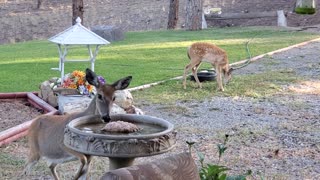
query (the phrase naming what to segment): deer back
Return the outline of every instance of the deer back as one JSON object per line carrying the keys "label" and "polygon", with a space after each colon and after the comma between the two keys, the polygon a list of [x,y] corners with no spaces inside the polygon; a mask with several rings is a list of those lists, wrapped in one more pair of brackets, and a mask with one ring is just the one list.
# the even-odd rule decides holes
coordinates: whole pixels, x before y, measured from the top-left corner
{"label": "deer back", "polygon": [[189,47],[188,51],[188,55],[191,60],[203,61],[208,62],[214,65],[221,65],[228,64],[228,61],[227,54],[224,50],[213,44],[209,43],[201,42],[196,42],[198,43],[194,43]]}

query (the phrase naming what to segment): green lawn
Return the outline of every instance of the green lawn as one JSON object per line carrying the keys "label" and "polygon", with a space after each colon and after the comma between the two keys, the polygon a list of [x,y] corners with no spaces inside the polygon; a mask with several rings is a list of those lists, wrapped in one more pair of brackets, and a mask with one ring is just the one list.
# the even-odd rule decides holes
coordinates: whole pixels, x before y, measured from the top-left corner
{"label": "green lawn", "polygon": [[[186,49],[192,42],[202,41],[211,42],[216,44],[227,51],[231,63],[247,58],[247,54],[245,48],[245,42],[251,39],[250,46],[252,56],[258,55],[305,41],[319,37],[317,34],[313,34],[301,32],[290,31],[283,29],[276,29],[269,27],[254,27],[244,28],[235,27],[231,28],[225,28],[211,29],[199,31],[159,31],[137,32],[127,32],[125,40],[113,43],[100,49],[96,62],[95,71],[99,74],[105,77],[110,82],[131,74],[134,78],[130,87],[141,85],[182,75],[184,66],[188,63],[186,53]],[[33,41],[21,43],[4,45],[0,45],[0,92],[12,92],[37,91],[40,83],[52,77],[59,77],[59,72],[50,70],[50,68],[58,66],[58,53],[56,45],[46,40],[41,41]],[[65,72],[70,72],[74,70],[85,70],[86,67],[90,67],[90,63],[66,63],[65,68]],[[73,48],[70,54],[73,58],[81,56],[81,60],[88,55],[85,47],[82,48]],[[201,66],[204,67],[210,67],[208,63]]]}

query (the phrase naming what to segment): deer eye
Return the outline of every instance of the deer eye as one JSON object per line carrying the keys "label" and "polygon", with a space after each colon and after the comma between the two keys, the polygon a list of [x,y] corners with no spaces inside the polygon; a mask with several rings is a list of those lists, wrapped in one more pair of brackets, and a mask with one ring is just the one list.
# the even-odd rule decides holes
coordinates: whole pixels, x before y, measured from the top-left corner
{"label": "deer eye", "polygon": [[101,94],[97,94],[99,100],[102,100],[102,95]]}
{"label": "deer eye", "polygon": [[112,99],[112,101],[115,101],[116,97],[114,96]]}

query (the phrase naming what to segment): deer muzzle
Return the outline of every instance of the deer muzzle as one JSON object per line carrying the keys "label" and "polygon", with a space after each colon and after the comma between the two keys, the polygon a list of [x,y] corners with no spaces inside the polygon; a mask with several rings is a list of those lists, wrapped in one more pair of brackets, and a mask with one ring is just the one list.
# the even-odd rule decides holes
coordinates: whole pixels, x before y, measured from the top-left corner
{"label": "deer muzzle", "polygon": [[110,122],[111,118],[110,118],[109,114],[105,114],[107,115],[103,115],[102,118],[103,122],[107,123]]}

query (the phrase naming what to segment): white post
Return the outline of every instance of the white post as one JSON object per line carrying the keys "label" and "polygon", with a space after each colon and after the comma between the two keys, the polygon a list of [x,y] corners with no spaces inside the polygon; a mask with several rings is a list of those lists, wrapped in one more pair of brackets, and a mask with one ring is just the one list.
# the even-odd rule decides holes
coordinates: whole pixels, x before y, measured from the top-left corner
{"label": "white post", "polygon": [[61,71],[61,66],[63,55],[62,48],[61,50],[61,46],[62,45],[58,44],[59,58],[59,69],[57,70]]}
{"label": "white post", "polygon": [[285,27],[287,27],[287,20],[283,10],[279,10],[277,11],[278,23],[277,22],[278,26]]}
{"label": "white post", "polygon": [[203,12],[202,14],[202,29],[207,29],[207,23]]}
{"label": "white post", "polygon": [[94,66],[93,55],[90,45],[87,45],[88,50],[89,54],[89,58],[91,65],[91,70],[94,71]]}
{"label": "white post", "polygon": [[93,56],[91,53],[92,57],[91,62],[93,72],[94,70],[94,66],[96,57],[99,51],[100,45],[97,45],[93,54]]}
{"label": "white post", "polygon": [[60,57],[61,63],[61,83],[63,83],[64,73],[64,64],[67,53],[67,45],[65,45],[64,48],[63,54],[61,58]]}

